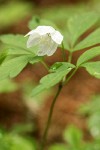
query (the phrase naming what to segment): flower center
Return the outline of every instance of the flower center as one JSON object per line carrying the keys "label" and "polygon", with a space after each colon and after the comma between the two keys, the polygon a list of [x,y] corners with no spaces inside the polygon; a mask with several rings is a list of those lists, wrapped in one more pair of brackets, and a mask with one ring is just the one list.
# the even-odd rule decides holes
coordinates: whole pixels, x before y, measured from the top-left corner
{"label": "flower center", "polygon": [[50,47],[51,43],[51,38],[50,33],[46,33],[48,34],[41,36],[40,44],[41,42],[41,44],[44,43],[49,46],[47,47]]}

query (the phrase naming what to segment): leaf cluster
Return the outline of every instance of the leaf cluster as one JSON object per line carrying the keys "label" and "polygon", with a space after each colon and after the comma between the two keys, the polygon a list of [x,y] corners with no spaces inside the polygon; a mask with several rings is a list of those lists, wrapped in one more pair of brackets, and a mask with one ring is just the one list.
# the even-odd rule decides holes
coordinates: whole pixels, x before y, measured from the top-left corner
{"label": "leaf cluster", "polygon": [[[78,51],[84,50],[85,52],[81,54],[76,63],[76,65],[66,62],[58,62],[51,66],[49,70],[49,74],[45,76],[40,80],[40,84],[34,89],[33,89],[32,93],[33,97],[34,95],[39,93],[46,89],[50,88],[62,81],[73,69],[77,69],[81,67],[85,68],[88,73],[93,76],[99,79],[100,79],[100,61],[93,61],[92,59],[98,56],[100,57],[100,27],[99,22],[98,24],[100,18],[98,14],[98,13],[93,12],[89,12],[87,13],[83,13],[79,15],[71,16],[73,17],[68,18],[66,26],[66,32],[64,32],[64,44],[65,50],[68,50],[71,55],[75,52]],[[7,49],[6,52],[0,54],[0,80],[7,78],[12,78],[17,76],[25,67],[28,63],[34,64],[38,62],[43,62],[44,58],[43,57],[39,57],[36,55],[37,49],[37,47],[35,47],[27,49],[26,46],[27,38],[24,38],[23,35],[14,35],[10,34],[8,35],[2,35],[1,34],[0,39],[2,43],[7,45]],[[29,23],[29,28],[31,29],[37,26],[38,25],[45,25],[43,24],[55,26],[56,29],[56,24],[53,22],[46,20],[38,18],[33,17],[31,21]]]}

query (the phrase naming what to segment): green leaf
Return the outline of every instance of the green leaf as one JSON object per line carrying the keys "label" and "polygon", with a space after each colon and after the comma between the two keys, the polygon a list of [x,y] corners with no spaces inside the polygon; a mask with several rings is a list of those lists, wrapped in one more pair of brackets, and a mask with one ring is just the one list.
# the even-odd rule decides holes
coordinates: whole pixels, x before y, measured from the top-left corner
{"label": "green leaf", "polygon": [[[50,71],[53,71],[53,73],[51,73],[43,77],[40,81],[40,85],[33,89],[32,93],[32,97],[33,96],[39,93],[44,90],[49,88],[55,85],[60,82],[63,78],[65,76],[72,70],[75,66],[69,63],[63,62],[59,62],[55,63],[51,68]],[[59,67],[58,65],[59,63]]]}
{"label": "green leaf", "polygon": [[62,71],[60,70],[64,67],[67,67],[67,69],[70,68],[68,69],[73,68],[76,66],[72,64],[67,62],[57,62],[51,66],[49,71],[52,72],[57,72]]}
{"label": "green leaf", "polygon": [[19,56],[21,57],[17,57],[4,62],[4,64],[3,62],[1,66],[0,67],[0,80],[4,79],[8,77],[12,77],[10,78],[17,76],[27,64],[31,58],[27,56]]}
{"label": "green leaf", "polygon": [[[100,111],[98,112],[96,112],[89,117],[88,122],[88,127],[90,131],[92,136],[96,139],[96,138],[99,139],[100,139]],[[100,99],[99,100],[100,102]]]}
{"label": "green leaf", "polygon": [[[17,149],[26,150],[35,150],[35,146],[26,138],[20,137],[22,136],[19,136],[16,134],[11,133],[7,134],[7,133],[2,137],[1,141],[2,139],[2,143],[0,146],[2,145],[3,148],[5,148],[1,150],[19,150]],[[34,143],[35,143],[34,139],[33,142]]]}
{"label": "green leaf", "polygon": [[6,35],[2,35],[0,36],[0,40],[5,44],[9,44],[9,45],[21,48],[26,49],[26,40],[24,36],[22,35],[18,35],[8,34]]}
{"label": "green leaf", "polygon": [[79,66],[84,63],[93,58],[99,55],[100,55],[100,47],[95,47],[85,52],[79,57],[77,62],[77,66]]}
{"label": "green leaf", "polygon": [[29,21],[29,25],[28,25],[30,30],[32,30],[36,28],[37,26],[44,25],[51,26],[55,28],[56,29],[57,29],[57,25],[56,27],[55,23],[51,22],[53,21],[42,19],[38,16],[35,16],[34,18],[34,15],[30,22]]}
{"label": "green leaf", "polygon": [[72,146],[75,148],[79,147],[81,143],[81,141],[83,137],[81,130],[80,130],[74,126],[72,125],[70,126],[64,131],[64,136],[63,134],[65,141],[66,141]]}
{"label": "green leaf", "polygon": [[7,56],[7,53],[1,53],[0,56],[0,65],[1,65],[3,61],[4,61]]}
{"label": "green leaf", "polygon": [[39,56],[36,56],[32,58],[29,62],[29,63],[33,64],[39,62],[43,60],[43,57]]}
{"label": "green leaf", "polygon": [[51,72],[56,72],[58,68],[59,69],[62,65],[62,63],[61,62],[57,62],[51,66],[49,70]]}
{"label": "green leaf", "polygon": [[70,70],[64,71],[62,70],[61,74],[59,71],[59,74],[55,73],[49,74],[44,77],[40,80],[40,83],[44,85],[46,89],[47,89],[55,85],[61,81],[65,74],[66,76],[67,72],[68,74]]}
{"label": "green leaf", "polygon": [[[11,55],[29,55],[30,53],[30,51],[19,48],[15,47],[11,48],[9,48],[7,49],[8,53],[6,54]],[[33,52],[32,55],[34,56]],[[11,47],[12,47],[12,46],[11,45]]]}
{"label": "green leaf", "polygon": [[89,118],[88,119],[88,123],[87,121],[88,125],[88,129],[90,130],[92,136],[96,139],[100,139],[100,118],[99,120],[100,116],[100,95],[96,95],[90,100],[92,101],[89,101],[86,105],[85,103],[81,109],[82,113],[87,114],[88,114]]}
{"label": "green leaf", "polygon": [[[63,48],[66,50],[70,51],[70,41],[69,37],[70,39],[70,35],[68,31],[67,30],[67,29],[64,31],[61,30],[61,34],[63,35]],[[62,50],[62,44],[58,46],[61,48]],[[66,26],[66,28],[67,28],[67,27]]]}
{"label": "green leaf", "polygon": [[86,67],[84,68],[86,69],[88,73],[97,78],[100,79],[100,61],[96,61],[98,62],[89,62],[82,65],[82,67]]}
{"label": "green leaf", "polygon": [[100,44],[100,28],[97,29],[88,36],[82,41],[78,44],[75,46],[74,51],[75,51],[89,47],[93,46],[97,44]]}
{"label": "green leaf", "polygon": [[22,35],[15,35],[9,34],[7,35],[2,35],[1,34],[0,39],[3,43],[8,45],[9,47],[10,45],[9,53],[14,54],[12,53],[17,54],[22,54],[20,53],[25,54],[33,54],[35,57],[34,51],[36,51],[36,47],[27,49],[26,42],[27,44],[27,37],[25,37]]}
{"label": "green leaf", "polygon": [[[56,69],[55,72],[47,75],[40,80],[40,83],[44,85],[46,87],[44,88],[49,88],[57,84],[57,82],[58,84],[60,80],[61,81],[63,77],[69,73],[74,67],[75,66],[69,63],[64,62],[60,64],[62,65]],[[58,66],[58,63],[57,64]]]}
{"label": "green leaf", "polygon": [[67,146],[63,144],[53,144],[55,145],[51,145],[49,148],[49,150],[67,150]]}
{"label": "green leaf", "polygon": [[95,95],[91,98],[92,99],[85,104],[82,104],[82,105],[79,110],[79,113],[83,114],[84,116],[84,114],[90,116],[94,114],[96,114],[100,112],[100,95]]}
{"label": "green leaf", "polygon": [[68,27],[69,31],[71,34],[71,45],[73,46],[80,36],[84,33],[90,28],[94,25],[95,25],[99,18],[99,15],[93,12],[87,12],[89,13],[80,14],[82,15],[77,15],[73,17],[68,20]]}
{"label": "green leaf", "polygon": [[35,87],[32,91],[31,96],[34,96],[42,92],[46,89],[44,85],[40,84],[39,85]]}
{"label": "green leaf", "polygon": [[0,93],[5,93],[12,92],[16,90],[17,90],[18,87],[17,84],[12,81],[8,79],[3,79],[5,80],[0,81]]}

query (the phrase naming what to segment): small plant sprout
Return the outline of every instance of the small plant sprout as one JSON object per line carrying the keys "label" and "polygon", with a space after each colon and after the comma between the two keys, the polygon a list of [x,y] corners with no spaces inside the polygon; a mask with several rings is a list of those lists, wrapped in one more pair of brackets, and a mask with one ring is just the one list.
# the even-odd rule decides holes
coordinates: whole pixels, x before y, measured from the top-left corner
{"label": "small plant sprout", "polygon": [[59,44],[60,45],[62,43],[63,39],[63,37],[60,32],[55,30],[53,27],[49,26],[38,26],[37,28],[29,32],[26,36],[29,36],[29,38],[27,42],[27,48],[28,48],[38,45],[39,49],[37,53],[38,56],[43,56],[45,55],[50,56],[54,54]]}

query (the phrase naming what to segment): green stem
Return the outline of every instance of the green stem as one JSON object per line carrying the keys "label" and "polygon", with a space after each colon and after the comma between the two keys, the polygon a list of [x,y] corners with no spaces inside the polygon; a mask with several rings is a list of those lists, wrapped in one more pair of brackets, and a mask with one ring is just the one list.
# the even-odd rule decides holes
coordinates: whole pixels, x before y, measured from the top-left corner
{"label": "green stem", "polygon": [[58,90],[52,102],[50,110],[48,117],[48,118],[45,130],[43,136],[41,144],[40,150],[44,150],[44,148],[46,141],[48,132],[50,125],[53,112],[55,103],[61,91],[62,87],[62,85],[59,85]]}
{"label": "green stem", "polygon": [[50,108],[50,112],[49,113],[47,122],[45,130],[43,136],[42,141],[40,147],[41,145],[40,150],[44,150],[45,145],[47,137],[48,132],[50,125],[53,112],[55,104],[56,101],[64,85],[67,84],[72,77],[76,72],[78,68],[77,67],[67,79],[64,83],[62,81],[62,84],[59,84],[58,90],[53,100]]}
{"label": "green stem", "polygon": [[62,54],[63,60],[65,63],[66,59],[66,55],[63,42],[62,43]]}
{"label": "green stem", "polygon": [[71,63],[72,57],[72,52],[69,52],[68,62]]}
{"label": "green stem", "polygon": [[49,73],[49,66],[43,61],[41,61],[41,62],[47,70]]}
{"label": "green stem", "polygon": [[[70,50],[68,58],[68,63],[71,63],[72,59],[72,52]],[[68,76],[66,76],[63,81],[63,85],[65,85],[67,81],[68,80],[70,80],[66,77]],[[67,79],[66,80],[66,78],[67,78]]]}
{"label": "green stem", "polygon": [[75,68],[71,75],[64,81],[66,82],[63,82],[63,85],[67,84],[72,77],[76,72],[78,69],[79,68]]}
{"label": "green stem", "polygon": [[[66,62],[66,55],[63,42],[62,43],[62,53],[63,61]],[[66,76],[62,79],[62,83],[66,80]]]}
{"label": "green stem", "polygon": [[[46,124],[46,128],[45,128],[43,136],[40,147],[40,150],[44,150],[47,137],[48,132],[50,125],[53,112],[55,104],[56,101],[64,85],[67,84],[72,77],[74,75],[78,68],[75,68],[71,75],[70,75],[66,80],[64,76],[64,79],[63,79],[61,84],[59,84],[58,90],[53,100],[51,105],[50,110],[48,117],[47,123]],[[62,42],[62,47],[63,61],[66,61],[66,57],[64,49],[64,46]],[[69,58],[69,62],[71,62],[72,57],[72,53],[70,53]],[[48,66],[43,62],[42,62],[44,66],[45,66],[47,70],[49,70]]]}

